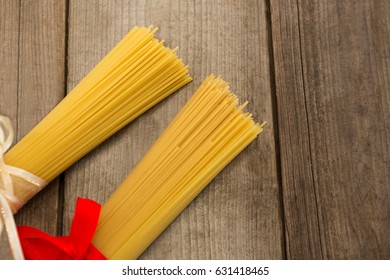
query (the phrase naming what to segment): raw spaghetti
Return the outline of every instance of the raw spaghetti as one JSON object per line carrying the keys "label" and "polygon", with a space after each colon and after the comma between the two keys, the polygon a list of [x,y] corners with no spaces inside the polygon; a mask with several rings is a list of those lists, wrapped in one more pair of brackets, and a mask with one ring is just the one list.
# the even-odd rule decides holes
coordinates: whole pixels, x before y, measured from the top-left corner
{"label": "raw spaghetti", "polygon": [[265,123],[260,125],[253,122],[251,114],[242,112],[247,102],[239,106],[237,97],[230,91],[226,82],[211,75],[202,84],[185,106],[174,119],[147,153],[103,206],[97,231],[94,237],[93,243],[108,259],[136,259],[207,185],[228,163],[248,145],[252,142],[261,131]]}
{"label": "raw spaghetti", "polygon": [[[117,131],[154,105],[190,81],[188,69],[176,55],[177,48],[172,50],[164,46],[162,42],[153,37],[157,29],[152,26],[147,28],[143,27],[134,27],[115,47],[47,116],[4,156],[4,160],[8,165],[23,169],[49,182],[91,150]],[[24,203],[34,195],[30,190],[15,184],[15,194]]]}

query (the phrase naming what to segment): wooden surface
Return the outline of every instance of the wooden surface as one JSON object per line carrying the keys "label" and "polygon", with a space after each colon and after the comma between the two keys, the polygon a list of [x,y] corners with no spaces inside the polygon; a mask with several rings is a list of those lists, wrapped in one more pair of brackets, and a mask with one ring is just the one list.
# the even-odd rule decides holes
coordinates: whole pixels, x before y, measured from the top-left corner
{"label": "wooden surface", "polygon": [[[64,97],[65,35],[66,25],[65,16],[66,2],[53,0],[37,1],[12,1],[0,0],[0,114],[8,116],[14,125],[16,140],[20,139],[26,134]],[[57,227],[61,222],[57,214],[59,197],[59,180],[56,179],[39,195],[21,210],[16,218],[17,224],[26,224],[41,228],[52,234],[57,234]]]}
{"label": "wooden surface", "polygon": [[390,251],[390,2],[385,0],[371,1],[276,1],[268,0],[232,1],[181,1],[177,0],[131,1],[76,0],[48,1],[0,1],[0,114],[10,116],[19,140],[75,86],[102,57],[135,25],[157,25],[160,29],[156,37],[163,38],[170,47],[180,46],[179,54],[190,67],[193,82],[147,112],[77,163],[32,200],[16,217],[18,224],[32,225],[53,234],[68,234],[77,195],[103,203],[140,159],[206,76],[210,73],[220,74],[230,83],[232,90],[244,100],[251,101],[248,107],[258,121],[267,120],[265,132],[230,164],[140,257],[147,259],[390,259]]}
{"label": "wooden surface", "polygon": [[287,257],[293,259],[311,258],[340,259],[373,259],[390,258],[390,69],[390,1],[275,1],[271,7],[276,97],[278,114],[280,155],[285,223]]}

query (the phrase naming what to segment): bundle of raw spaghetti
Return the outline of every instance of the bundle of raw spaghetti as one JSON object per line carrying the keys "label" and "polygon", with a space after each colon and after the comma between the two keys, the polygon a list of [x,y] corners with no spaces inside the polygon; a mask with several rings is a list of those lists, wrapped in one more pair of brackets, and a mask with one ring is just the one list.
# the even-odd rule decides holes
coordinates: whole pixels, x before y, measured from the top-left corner
{"label": "bundle of raw spaghetti", "polygon": [[238,98],[230,92],[226,82],[211,75],[204,82],[143,158],[103,206],[97,230],[94,237],[93,243],[108,259],[136,259],[153,241],[233,158],[255,139],[262,130],[263,125],[255,124],[250,114],[241,112],[246,104],[238,106]]}
{"label": "bundle of raw spaghetti", "polygon": [[[27,135],[5,155],[4,159],[7,164],[27,171],[49,182],[75,162],[114,133],[151,107],[190,81],[188,69],[176,55],[176,49],[171,50],[164,46],[163,42],[153,38],[157,28],[151,27],[147,28],[143,27],[136,27],[131,30],[103,60]],[[36,191],[14,184],[15,194],[24,204]]]}

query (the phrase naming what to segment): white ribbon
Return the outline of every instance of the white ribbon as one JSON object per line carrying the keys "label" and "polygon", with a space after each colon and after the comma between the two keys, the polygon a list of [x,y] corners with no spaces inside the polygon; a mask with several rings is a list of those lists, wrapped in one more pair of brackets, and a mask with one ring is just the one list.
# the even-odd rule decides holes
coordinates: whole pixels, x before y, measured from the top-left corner
{"label": "white ribbon", "polygon": [[[13,131],[11,122],[9,118],[0,115],[0,184],[0,192],[7,200],[11,208],[13,213],[16,213],[27,201],[32,196],[41,190],[41,189],[48,184],[41,178],[27,171],[13,166],[7,165],[4,161],[3,156],[6,152],[11,146],[13,141]],[[14,195],[13,183],[13,179],[19,178],[24,181],[28,188],[24,188],[31,194],[26,198],[19,198]]]}
{"label": "white ribbon", "polygon": [[13,176],[18,177],[25,181],[28,184],[30,192],[34,194],[48,184],[41,178],[22,169],[8,165],[4,161],[3,156],[12,144],[14,135],[11,122],[9,118],[0,115],[0,237],[3,231],[3,227],[6,230],[11,251],[14,259],[24,259],[17,231],[13,215],[26,201],[22,201],[14,194],[13,183]]}
{"label": "white ribbon", "polygon": [[24,258],[13,215],[13,213],[11,209],[11,205],[19,208],[21,203],[18,198],[14,195],[13,188],[12,179],[10,173],[6,171],[8,168],[3,159],[3,155],[10,147],[12,143],[13,139],[13,133],[12,126],[10,120],[6,117],[0,115],[0,177],[2,181],[2,184],[0,184],[0,212],[1,216],[0,227],[0,235],[3,233],[3,226],[7,233],[8,239],[10,246],[11,252],[14,259],[23,260]]}
{"label": "white ribbon", "polygon": [[[48,184],[41,178],[22,169],[8,165],[4,161],[3,156],[12,144],[14,135],[11,122],[9,118],[0,115],[0,237],[5,228],[10,246],[11,252],[14,259],[22,260],[24,258],[13,215],[28,199]],[[13,179],[14,179],[23,187],[28,191],[28,195],[20,199],[14,194]]]}
{"label": "white ribbon", "polygon": [[12,208],[16,207],[19,208],[21,203],[18,198],[14,195],[13,188],[12,179],[8,171],[8,167],[5,163],[3,158],[3,154],[11,147],[13,139],[13,134],[12,125],[8,117],[0,116],[0,175],[2,182],[0,185],[0,192],[9,202]]}
{"label": "white ribbon", "polygon": [[[28,199],[48,184],[41,178],[22,169],[8,165],[4,161],[3,156],[12,144],[14,135],[13,133],[12,124],[9,118],[0,115],[0,237],[5,228],[10,246],[11,252],[14,259],[24,260],[24,258],[22,250],[13,215]],[[24,197],[22,202],[14,193],[13,182],[13,178],[19,182],[23,181],[22,187],[26,187],[29,193],[28,198]]]}

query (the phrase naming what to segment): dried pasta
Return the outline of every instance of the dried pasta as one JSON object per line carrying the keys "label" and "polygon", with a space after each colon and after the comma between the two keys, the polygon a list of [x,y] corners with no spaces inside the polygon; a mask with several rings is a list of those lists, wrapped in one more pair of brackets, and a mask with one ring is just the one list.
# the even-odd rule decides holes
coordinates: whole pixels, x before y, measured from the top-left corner
{"label": "dried pasta", "polygon": [[[157,29],[152,26],[147,28],[143,27],[134,27],[114,48],[48,115],[5,155],[4,159],[7,164],[23,169],[49,182],[87,153],[121,128],[154,105],[190,81],[188,69],[176,55],[177,48],[172,50],[164,46],[163,42],[153,37]],[[27,196],[15,185],[15,193],[20,196]]]}
{"label": "dried pasta", "polygon": [[98,227],[94,237],[93,243],[108,259],[136,259],[181,212],[230,161],[257,137],[265,123],[260,125],[253,122],[251,114],[242,112],[247,103],[239,106],[237,97],[231,93],[226,82],[219,77],[210,75],[202,84],[185,106],[174,119],[143,158],[103,206]]}

